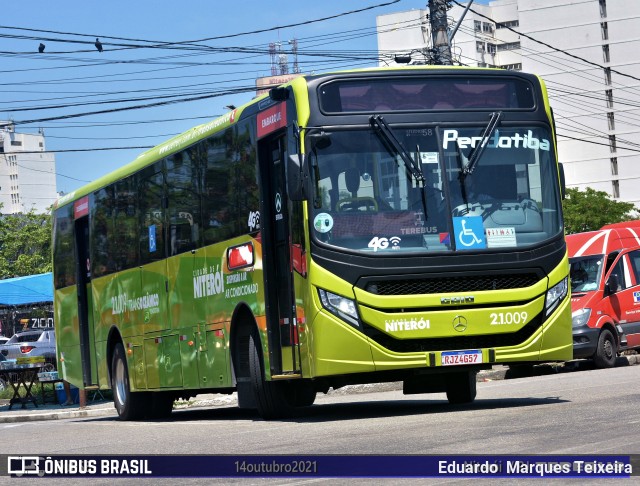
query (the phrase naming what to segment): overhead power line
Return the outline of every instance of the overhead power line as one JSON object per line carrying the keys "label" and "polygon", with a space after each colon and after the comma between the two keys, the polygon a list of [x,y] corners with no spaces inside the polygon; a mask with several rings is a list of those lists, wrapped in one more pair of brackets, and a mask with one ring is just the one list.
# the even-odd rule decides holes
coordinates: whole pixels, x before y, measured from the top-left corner
{"label": "overhead power line", "polygon": [[154,147],[154,145],[150,145],[148,146],[138,146],[116,147],[100,147],[77,149],[62,149],[56,150],[34,151],[20,151],[19,154],[39,154],[54,153],[77,152],[86,152],[101,151],[120,150],[149,149]]}
{"label": "overhead power line", "polygon": [[[637,77],[597,63],[571,53],[528,35],[521,32],[503,23],[496,21],[493,19],[470,8],[469,10],[480,17],[490,21],[519,35],[565,55],[601,69],[608,69],[610,72],[639,81],[640,81],[640,78]],[[451,0],[457,5],[463,8],[467,8],[456,0]]]}
{"label": "overhead power line", "polygon": [[[133,42],[141,42],[148,43],[148,45],[126,45],[114,44],[119,47],[130,48],[170,48],[173,46],[191,46],[194,44],[215,40],[225,39],[274,31],[316,23],[334,19],[379,8],[389,6],[400,2],[402,0],[392,0],[388,2],[369,6],[315,19],[272,27],[261,29],[217,36],[194,40],[179,41],[175,42],[157,41],[107,36],[98,34],[91,34],[90,37],[100,37],[103,39],[108,39],[123,40]],[[22,30],[34,32],[54,33],[58,35],[65,35],[88,36],[90,34],[81,34],[68,32],[52,31],[48,31],[24,28],[5,26],[0,26],[0,28]],[[84,44],[93,45],[94,41],[44,39],[40,37],[33,37],[32,40],[41,40],[60,42],[79,43]],[[115,45],[108,43],[102,42],[102,46]]]}
{"label": "overhead power line", "polygon": [[242,93],[255,90],[255,86],[248,88],[243,88],[231,89],[221,92],[192,97],[179,99],[168,100],[140,105],[127,106],[102,110],[49,117],[27,120],[12,121],[0,126],[0,128],[7,125],[24,125],[36,123],[40,123],[49,121],[62,120],[93,115],[111,113],[134,110],[153,107],[164,106],[172,104],[196,101],[234,94]]}

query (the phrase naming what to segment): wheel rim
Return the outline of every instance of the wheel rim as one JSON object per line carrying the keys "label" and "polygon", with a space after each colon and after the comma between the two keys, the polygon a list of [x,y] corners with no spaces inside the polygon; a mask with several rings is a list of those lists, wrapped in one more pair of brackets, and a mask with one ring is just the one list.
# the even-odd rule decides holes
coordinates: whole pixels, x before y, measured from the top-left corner
{"label": "wheel rim", "polygon": [[612,359],[614,355],[613,350],[613,344],[611,340],[610,339],[606,339],[604,343],[603,350],[605,355],[607,359]]}
{"label": "wheel rim", "polygon": [[47,363],[42,369],[43,372],[48,372],[55,371],[55,368],[53,364],[49,363]]}
{"label": "wheel rim", "polygon": [[127,391],[125,381],[125,370],[123,360],[119,359],[116,364],[115,377],[115,385],[116,397],[120,405],[124,405]]}

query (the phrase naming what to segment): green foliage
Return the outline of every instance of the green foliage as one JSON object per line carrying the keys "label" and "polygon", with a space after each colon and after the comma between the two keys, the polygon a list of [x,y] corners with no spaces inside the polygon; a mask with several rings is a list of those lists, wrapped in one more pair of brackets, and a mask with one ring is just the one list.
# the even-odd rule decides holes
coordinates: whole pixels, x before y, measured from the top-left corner
{"label": "green foliage", "polygon": [[31,211],[25,214],[14,215],[10,214],[0,216],[0,279],[44,273],[52,270],[51,255],[51,218],[49,214],[37,214]]}
{"label": "green foliage", "polygon": [[638,215],[634,215],[635,207],[633,203],[622,202],[611,199],[606,192],[588,188],[583,192],[575,188],[567,188],[567,198],[563,202],[565,229],[567,234],[598,230],[604,225],[636,219]]}

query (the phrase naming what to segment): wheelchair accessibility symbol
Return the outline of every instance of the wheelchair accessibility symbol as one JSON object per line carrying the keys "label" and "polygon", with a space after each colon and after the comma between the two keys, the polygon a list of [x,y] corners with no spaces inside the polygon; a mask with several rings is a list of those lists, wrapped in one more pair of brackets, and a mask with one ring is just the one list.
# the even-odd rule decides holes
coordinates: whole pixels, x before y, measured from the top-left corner
{"label": "wheelchair accessibility symbol", "polygon": [[453,217],[454,231],[458,250],[459,249],[479,249],[486,248],[486,242],[484,233],[484,229],[481,216],[473,216],[469,217]]}

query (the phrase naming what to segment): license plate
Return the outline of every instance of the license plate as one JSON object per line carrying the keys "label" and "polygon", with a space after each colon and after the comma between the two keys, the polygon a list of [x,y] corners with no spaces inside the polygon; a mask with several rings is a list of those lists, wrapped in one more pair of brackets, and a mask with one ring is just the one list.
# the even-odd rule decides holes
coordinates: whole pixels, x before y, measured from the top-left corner
{"label": "license plate", "polygon": [[443,352],[441,355],[442,365],[443,366],[466,365],[471,364],[477,364],[483,362],[482,357],[482,350],[466,350],[464,351]]}

